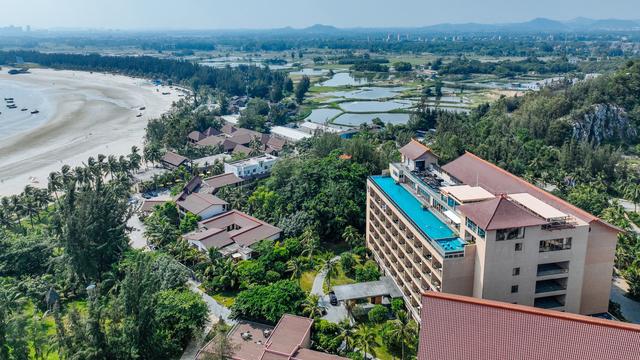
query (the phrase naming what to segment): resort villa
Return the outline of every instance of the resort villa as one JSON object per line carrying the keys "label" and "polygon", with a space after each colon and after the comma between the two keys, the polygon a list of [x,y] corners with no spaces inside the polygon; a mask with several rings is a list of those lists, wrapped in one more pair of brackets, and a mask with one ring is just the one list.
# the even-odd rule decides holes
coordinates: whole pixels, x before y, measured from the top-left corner
{"label": "resort villa", "polygon": [[[582,360],[628,360],[637,359],[640,352],[640,326],[627,323],[500,302],[435,292],[427,292],[422,299],[422,313],[418,354],[418,360],[465,360],[469,359],[480,360],[508,359],[531,360],[549,359]],[[452,339],[461,339],[452,345]]]}
{"label": "resort villa", "polygon": [[232,173],[238,177],[244,179],[256,178],[259,177],[266,176],[270,173],[273,166],[278,160],[277,157],[270,155],[264,155],[256,157],[223,164],[225,173]]}
{"label": "resort villa", "polygon": [[615,249],[619,229],[492,164],[468,152],[440,168],[436,154],[415,140],[401,149],[402,162],[390,164],[389,175],[371,176],[367,183],[367,216],[366,242],[384,273],[392,278],[401,290],[414,318],[419,319],[422,293],[429,291],[443,292],[586,315],[607,313]]}
{"label": "resort villa", "polygon": [[238,260],[243,260],[250,259],[253,251],[251,246],[263,240],[276,240],[280,238],[282,230],[272,225],[236,210],[231,210],[210,219],[200,222],[197,230],[184,236],[189,242],[193,246],[203,251],[207,251],[212,248],[217,250],[224,256],[230,256]]}

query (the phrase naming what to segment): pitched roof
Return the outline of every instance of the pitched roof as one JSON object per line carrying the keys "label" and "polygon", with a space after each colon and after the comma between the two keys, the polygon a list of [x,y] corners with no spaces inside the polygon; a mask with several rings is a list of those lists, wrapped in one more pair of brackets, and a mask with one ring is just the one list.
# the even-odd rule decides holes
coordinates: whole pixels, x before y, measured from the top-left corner
{"label": "pitched roof", "polygon": [[195,176],[184,186],[183,191],[187,191],[185,192],[190,193],[197,191],[199,187],[201,187],[203,183],[202,178],[198,177],[200,176]]}
{"label": "pitched roof", "polygon": [[145,213],[151,212],[156,208],[154,207],[162,205],[165,203],[170,200],[164,200],[146,199],[144,201],[139,209],[140,212]]}
{"label": "pitched roof", "polygon": [[163,156],[161,160],[164,162],[177,167],[189,161],[189,159],[176,153],[169,151],[168,150]]}
{"label": "pitched roof", "polygon": [[188,138],[196,142],[201,140],[205,138],[207,136],[202,133],[198,131],[192,131],[192,132],[188,134]]}
{"label": "pitched roof", "polygon": [[212,136],[221,135],[222,133],[221,131],[212,127],[210,127],[203,131],[203,135],[206,137],[207,136]]}
{"label": "pitched roof", "polygon": [[235,154],[240,153],[249,156],[251,155],[252,149],[248,147],[241,144],[239,144],[234,147],[233,152]]}
{"label": "pitched roof", "polygon": [[211,177],[205,179],[204,182],[215,191],[217,189],[221,188],[225,186],[238,184],[243,182],[243,179],[239,178],[233,173],[227,173]]}
{"label": "pitched roof", "polygon": [[[443,293],[429,292],[422,297],[421,324],[418,360],[461,360],[472,359],[483,360],[506,359],[532,360],[547,359],[580,360],[627,360],[636,359],[640,350],[640,326],[636,325],[573,314]],[[454,341],[460,338],[460,334],[464,334],[464,340]]]}
{"label": "pitched roof", "polygon": [[221,129],[222,133],[229,135],[233,134],[234,132],[238,130],[238,128],[237,128],[231,124],[225,124]]}
{"label": "pitched roof", "polygon": [[282,139],[280,139],[274,136],[270,136],[268,140],[266,145],[271,148],[277,151],[278,151],[282,150],[286,142]]}
{"label": "pitched roof", "polygon": [[473,203],[465,204],[458,206],[458,210],[480,227],[485,230],[493,230],[541,225],[548,223],[543,219],[534,215],[514,204],[504,196],[499,196],[492,199]]}
{"label": "pitched roof", "polygon": [[236,210],[232,210],[212,218],[201,222],[199,228],[206,229],[226,229],[232,226],[237,229],[228,231],[227,232],[232,240],[242,246],[250,246],[260,241],[271,237],[280,233],[282,230],[272,225]]}
{"label": "pitched roof", "polygon": [[185,210],[190,212],[196,215],[200,215],[210,208],[214,206],[227,205],[227,202],[211,194],[205,193],[183,193],[174,198],[177,205]]}
{"label": "pitched roof", "polygon": [[427,153],[432,152],[431,149],[414,139],[413,138],[410,142],[399,150],[402,155],[411,160],[415,160],[420,158]]}
{"label": "pitched roof", "polygon": [[226,141],[226,138],[222,136],[214,135],[213,136],[209,136],[197,142],[198,147],[199,146],[218,146],[222,144]]}
{"label": "pitched roof", "polygon": [[201,231],[196,231],[189,233],[183,236],[188,240],[199,241],[208,249],[213,248],[217,249],[221,249],[227,246],[234,244],[234,242],[231,238],[227,232],[222,229],[216,228],[211,228]]}
{"label": "pitched roof", "polygon": [[235,143],[245,145],[250,143],[253,139],[257,138],[262,144],[266,144],[268,140],[268,135],[264,134],[248,129],[241,128],[236,131],[233,134],[229,139]]}
{"label": "pitched roof", "polygon": [[600,222],[613,231],[620,231],[618,228],[605,222],[597,217],[549,193],[497,166],[467,151],[466,153],[443,166],[442,169],[464,183],[473,186],[480,186],[495,194],[529,193],[540,200],[549,204],[561,211],[572,215],[588,223],[595,221]]}

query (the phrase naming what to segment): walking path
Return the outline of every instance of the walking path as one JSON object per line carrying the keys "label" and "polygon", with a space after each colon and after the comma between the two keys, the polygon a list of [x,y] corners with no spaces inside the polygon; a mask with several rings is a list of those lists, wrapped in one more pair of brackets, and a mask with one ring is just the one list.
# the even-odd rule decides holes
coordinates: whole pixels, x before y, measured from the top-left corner
{"label": "walking path", "polygon": [[633,323],[640,324],[640,302],[632,299],[626,296],[628,292],[629,287],[626,281],[627,280],[618,277],[614,278],[611,294],[611,300],[619,304],[621,309],[622,315],[629,321]]}
{"label": "walking path", "polygon": [[192,280],[189,280],[189,286],[192,291],[200,295],[207,305],[209,312],[209,317],[200,335],[192,339],[182,355],[181,360],[194,360],[198,352],[204,344],[204,340],[206,336],[211,330],[216,323],[218,323],[219,319],[223,319],[228,324],[232,325],[236,323],[236,320],[230,318],[231,312],[229,309],[220,304],[214,299],[199,288],[200,284]]}
{"label": "walking path", "polygon": [[[322,318],[331,322],[338,323],[342,320],[348,318],[348,314],[344,306],[340,304],[338,306],[334,306],[330,304],[329,296],[324,293],[323,286],[324,285],[327,273],[327,269],[321,269],[316,276],[313,283],[311,293],[319,296],[319,305],[325,307],[327,310],[327,314]],[[333,258],[330,260],[333,262],[339,261],[340,257],[341,256],[337,256]]]}

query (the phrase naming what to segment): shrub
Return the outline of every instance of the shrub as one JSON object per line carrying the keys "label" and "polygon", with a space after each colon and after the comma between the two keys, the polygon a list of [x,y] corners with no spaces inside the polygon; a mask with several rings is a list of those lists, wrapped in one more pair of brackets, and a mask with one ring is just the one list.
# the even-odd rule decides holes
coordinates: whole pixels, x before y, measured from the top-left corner
{"label": "shrub", "polygon": [[387,320],[389,311],[388,310],[385,306],[381,305],[376,305],[369,311],[368,316],[368,318],[371,322],[380,324]]}

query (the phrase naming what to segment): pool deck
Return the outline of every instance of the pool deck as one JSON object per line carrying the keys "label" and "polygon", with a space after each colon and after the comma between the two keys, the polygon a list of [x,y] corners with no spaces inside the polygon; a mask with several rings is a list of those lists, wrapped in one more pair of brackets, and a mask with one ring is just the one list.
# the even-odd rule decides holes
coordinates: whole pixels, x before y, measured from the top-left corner
{"label": "pool deck", "polygon": [[453,230],[443,222],[428,209],[423,208],[422,203],[407,190],[402,185],[396,184],[393,178],[386,176],[372,176],[370,178],[386,195],[394,204],[400,210],[431,240],[446,254],[464,251],[465,242],[461,240]]}

